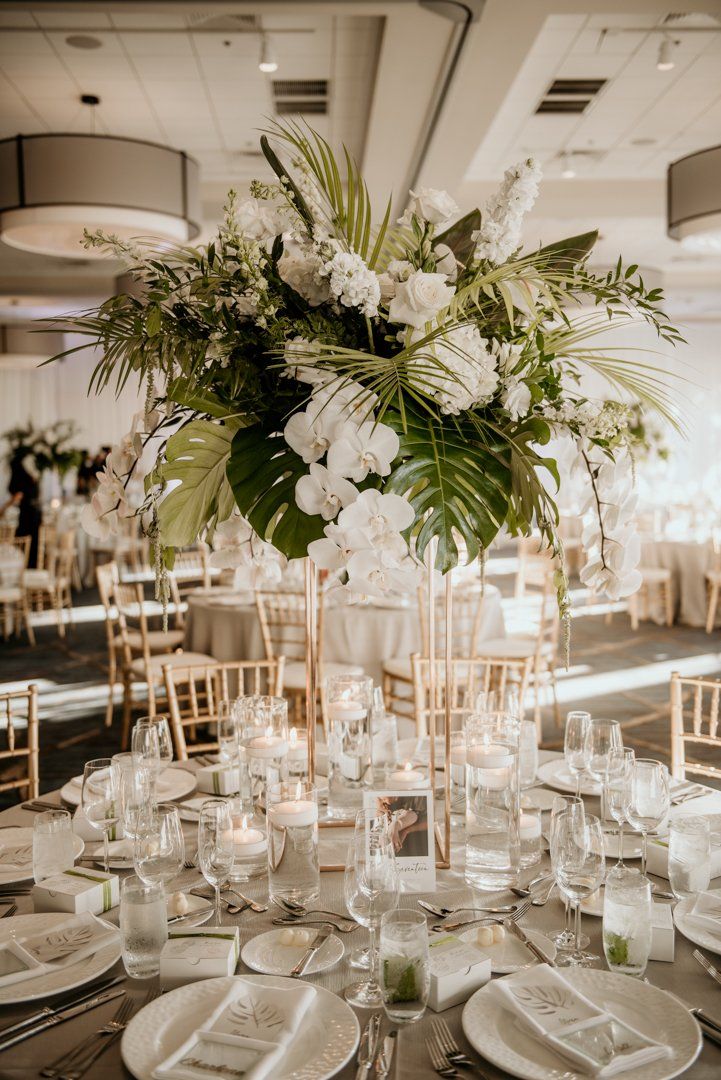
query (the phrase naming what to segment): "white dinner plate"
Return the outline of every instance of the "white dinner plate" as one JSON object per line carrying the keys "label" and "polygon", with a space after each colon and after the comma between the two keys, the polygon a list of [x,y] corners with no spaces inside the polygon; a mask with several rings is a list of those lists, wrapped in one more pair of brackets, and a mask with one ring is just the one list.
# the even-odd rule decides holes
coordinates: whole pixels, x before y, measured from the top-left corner
{"label": "white dinner plate", "polygon": [[[163,802],[171,802],[185,797],[193,792],[197,785],[195,775],[186,769],[178,768],[166,768],[159,776],[157,791],[158,801]],[[81,798],[83,775],[74,777],[62,787],[60,794],[63,802],[73,806],[79,806]]]}
{"label": "white dinner plate", "polygon": [[[288,946],[281,943],[281,935],[285,932],[279,928],[254,937],[245,944],[241,952],[241,958],[246,965],[255,971],[267,974],[288,976],[291,970],[300,960],[310,946]],[[326,970],[339,962],[344,954],[344,947],[339,937],[331,934],[325,941],[304,972],[305,975],[314,975]],[[311,941],[316,932],[311,928]]]}
{"label": "white dinner plate", "polygon": [[[153,1070],[182,1045],[192,1031],[200,1027],[228,992],[235,976],[193,982],[164,994],[140,1010],[131,1020],[123,1035],[121,1049],[122,1061],[137,1080],[151,1080]],[[273,1073],[273,1080],[330,1080],[352,1057],[358,1044],[360,1031],[358,1020],[349,1005],[337,995],[321,987],[314,987],[317,996],[304,1017],[298,1033]],[[247,981],[271,987],[298,987],[295,980],[265,974],[241,976]]]}
{"label": "white dinner plate", "polygon": [[[642,854],[642,838],[639,834],[630,832],[625,828],[623,843],[623,856],[624,860],[631,860],[641,858]],[[619,839],[618,834],[614,828],[613,831],[604,833],[604,845],[605,853],[608,858],[618,859],[619,851]]]}
{"label": "white dinner plate", "polygon": [[[597,1005],[611,1011],[624,1021],[654,1040],[661,1039],[671,1047],[671,1055],[643,1065],[626,1074],[634,1080],[669,1080],[683,1072],[692,1064],[701,1050],[702,1036],[698,1025],[687,1009],[673,996],[655,987],[624,975],[601,970],[568,968],[563,970],[563,977]],[[587,1080],[587,1075],[574,1071],[567,1061],[554,1053],[524,1028],[519,1020],[501,1006],[488,991],[490,983],[470,997],[463,1011],[462,1022],[465,1035],[480,1055],[499,1068],[526,1080]]]}
{"label": "white dinner plate", "polygon": [[[695,904],[695,896],[684,900],[675,905],[673,916],[677,927],[691,942],[717,954],[721,955],[721,926],[718,935],[711,932],[689,924],[685,917]],[[721,899],[721,890],[707,890],[717,896]]]}
{"label": "white dinner plate", "polygon": [[[199,896],[189,892],[184,892],[188,905],[189,911],[181,920],[177,920],[170,927],[192,927],[199,926],[207,922],[213,914],[213,899]],[[166,896],[166,911],[169,919],[177,914],[172,908],[173,894]]]}
{"label": "white dinner plate", "polygon": [[[103,946],[96,952],[74,964],[26,981],[12,983],[0,989],[0,1006],[39,1000],[51,995],[71,990],[95,979],[115,964],[121,955],[120,935],[116,927],[112,927],[117,933],[116,940]],[[68,913],[44,913],[40,914],[14,916],[0,920],[0,946],[12,937],[21,938],[51,930],[55,926],[69,919]]]}
{"label": "white dinner plate", "polygon": [[[503,941],[489,946],[477,944],[477,927],[458,935],[464,941],[471,942],[491,959],[491,970],[493,974],[509,974],[538,963],[538,961],[523,943],[508,930]],[[526,935],[544,954],[550,961],[555,958],[557,951],[555,944],[542,933],[523,927]]]}
{"label": "white dinner plate", "polygon": [[526,808],[534,808],[544,811],[549,811],[552,809],[553,801],[556,796],[554,792],[542,787],[536,787],[538,786],[522,790],[521,801],[521,806],[522,810]]}
{"label": "white dinner plate", "polygon": [[[575,794],[576,788],[576,777],[570,773],[563,758],[559,758],[546,762],[538,767],[537,778],[549,787],[561,792]],[[584,775],[581,782],[581,793],[587,795],[601,795],[601,785]]]}
{"label": "white dinner plate", "polygon": [[[4,885],[25,882],[33,879],[32,857],[33,835],[33,827],[5,827],[0,834],[0,884]],[[3,869],[4,863],[3,854],[10,848],[22,849],[22,862],[18,864],[16,869],[8,870]],[[83,840],[73,832],[73,839],[74,859],[77,860],[83,853],[85,846]]]}
{"label": "white dinner plate", "polygon": [[580,911],[584,914],[597,917],[603,917],[604,897],[604,886],[602,885],[598,890],[586,898],[580,905]]}

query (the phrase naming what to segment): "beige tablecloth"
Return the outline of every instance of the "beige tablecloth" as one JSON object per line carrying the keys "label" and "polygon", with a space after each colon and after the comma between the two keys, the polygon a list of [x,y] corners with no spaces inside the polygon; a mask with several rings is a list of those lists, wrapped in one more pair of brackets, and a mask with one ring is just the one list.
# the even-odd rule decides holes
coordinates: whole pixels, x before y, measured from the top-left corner
{"label": "beige tablecloth", "polygon": [[[710,541],[704,542],[668,539],[660,540],[645,539],[642,544],[641,566],[671,569],[676,622],[693,627],[703,627],[706,621],[706,598],[705,571],[711,567],[713,559],[713,549]],[[660,624],[665,622],[665,616],[654,596],[650,609],[652,618]]]}
{"label": "beige tablecloth", "polygon": [[[383,661],[394,657],[407,657],[421,649],[421,635],[416,601],[414,597],[394,605],[342,605],[327,601],[324,619],[324,660],[330,661],[359,663],[378,685],[381,681]],[[220,661],[260,659],[265,655],[256,607],[244,595],[221,594],[217,589],[214,594],[191,594],[188,599],[185,645],[187,650],[211,655]],[[499,589],[487,584],[483,604],[479,640],[485,640],[506,636]]]}
{"label": "beige tablecloth", "polygon": [[[83,1040],[111,1017],[118,1003],[110,1003],[0,1054],[0,1076],[5,1080],[25,1080],[37,1076],[40,1068]],[[692,958],[693,945],[677,931],[674,963],[650,962],[646,974],[652,984],[671,991],[689,1005],[701,1005],[721,1022],[721,992]],[[431,1070],[423,1038],[435,1014],[429,1011],[419,1023],[401,1030],[392,1080],[433,1080],[435,1073]],[[437,896],[448,907],[478,902],[478,895],[465,886],[463,878],[463,848],[460,842],[452,847],[452,870],[438,872]],[[721,1074],[721,1049],[705,1040],[700,1057],[684,1075],[690,1080],[716,1080]],[[129,1076],[122,1064],[119,1045],[115,1043],[87,1074],[87,1080],[120,1080]],[[524,925],[548,931],[561,928],[564,908],[555,896],[543,907],[534,909],[524,919]],[[272,911],[262,914],[224,915],[224,921],[240,926],[241,947],[252,937],[271,928]],[[308,981],[338,993],[358,975],[344,958],[336,967]],[[328,862],[343,861],[347,836],[345,829],[321,829],[321,858]],[[343,911],[343,876],[339,873],[322,874],[320,906]],[[461,1028],[462,1004],[442,1013],[462,1047],[480,1062],[479,1055],[467,1044]],[[592,950],[602,955],[601,919],[585,916],[582,927],[590,936]],[[35,814],[18,808],[0,814],[0,825],[31,825]],[[36,1006],[24,1005],[0,1010],[0,1023],[5,1026],[29,1014]],[[126,980],[127,992],[139,1003],[155,980]],[[255,899],[267,900],[267,882],[259,878],[243,890]],[[202,882],[197,871],[183,872],[176,885],[187,888]],[[365,931],[360,929],[343,939],[348,951],[365,942]],[[484,1061],[479,1064],[488,1080],[502,1080],[508,1076]],[[349,1064],[337,1074],[340,1080],[354,1080],[355,1064]],[[195,828],[185,825],[188,850],[194,850]],[[18,899],[20,914],[33,910],[28,896]],[[597,810],[598,799],[587,799],[590,810]],[[483,903],[493,903],[493,894],[483,894]],[[541,762],[557,755],[541,751]],[[499,902],[508,902],[509,894],[496,894]],[[537,867],[526,872],[528,880],[537,871]],[[413,905],[412,897],[405,897],[403,903]],[[248,971],[241,962],[237,973]],[[368,1015],[358,1011],[363,1024]],[[117,907],[109,916],[117,918]],[[114,970],[122,974],[120,962]]]}

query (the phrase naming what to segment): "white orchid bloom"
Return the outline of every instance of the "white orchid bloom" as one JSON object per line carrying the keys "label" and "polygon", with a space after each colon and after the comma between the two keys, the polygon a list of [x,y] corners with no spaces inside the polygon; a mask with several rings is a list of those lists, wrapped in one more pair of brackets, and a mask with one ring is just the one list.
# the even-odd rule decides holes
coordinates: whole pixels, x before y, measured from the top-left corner
{"label": "white orchid bloom", "polygon": [[389,593],[407,593],[413,591],[417,586],[419,578],[419,567],[409,558],[401,562],[382,551],[363,550],[353,554],[348,561],[347,566],[349,588],[352,592],[366,595],[383,597]]}
{"label": "white orchid bloom", "polygon": [[343,419],[351,421],[357,425],[367,421],[373,421],[373,410],[378,402],[378,396],[361,384],[352,380],[344,380],[336,375],[331,375],[331,379],[313,393],[313,405],[319,408],[330,409],[337,413],[341,414]]}
{"label": "white orchid bloom", "polygon": [[320,570],[337,571],[345,568],[350,558],[356,551],[371,548],[371,539],[361,532],[356,531],[352,533],[335,524],[329,524],[324,529],[325,537],[311,542],[308,546],[308,555]]}
{"label": "white orchid bloom", "polygon": [[316,462],[323,456],[330,447],[334,432],[341,419],[340,415],[330,404],[322,405],[314,399],[306,409],[293,415],[284,428],[283,435],[289,446],[308,464]]}
{"label": "white orchid bloom", "polygon": [[[411,526],[415,518],[415,513],[410,503],[403,497],[391,493],[383,494],[371,488],[360,494],[353,504],[341,512],[339,523],[342,528],[352,533],[358,530],[368,534],[375,547],[383,546],[383,539],[390,536],[395,537],[403,531]],[[401,536],[402,545],[407,548]]]}
{"label": "white orchid bloom", "polygon": [[370,471],[384,477],[390,473],[392,462],[398,454],[400,445],[399,438],[395,431],[382,423],[375,424],[369,420],[357,426],[351,422],[346,422],[336,430],[334,439],[328,451],[328,466],[331,471],[341,476],[350,478],[357,483],[365,479]]}
{"label": "white orchid bloom", "polygon": [[334,519],[342,508],[350,505],[358,496],[357,488],[347,480],[333,473],[320,464],[312,463],[309,474],[300,478],[296,483],[295,496],[298,507],[308,515],[319,515],[328,521]]}
{"label": "white orchid bloom", "polygon": [[240,566],[250,565],[251,561],[250,541],[253,535],[253,530],[247,521],[238,513],[234,513],[231,517],[216,526],[213,536],[213,551],[210,556],[210,564],[214,567],[220,569],[235,569]]}

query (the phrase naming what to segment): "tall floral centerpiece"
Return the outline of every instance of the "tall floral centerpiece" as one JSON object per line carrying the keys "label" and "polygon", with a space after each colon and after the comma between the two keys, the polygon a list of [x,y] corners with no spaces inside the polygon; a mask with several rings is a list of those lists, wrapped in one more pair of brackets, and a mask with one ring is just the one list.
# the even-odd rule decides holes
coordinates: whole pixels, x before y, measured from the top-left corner
{"label": "tall floral centerpiece", "polygon": [[[429,542],[435,541],[437,570],[482,556],[504,525],[513,536],[537,530],[559,559],[556,581],[562,614],[568,611],[567,584],[558,532],[556,459],[543,448],[560,438],[587,479],[584,582],[619,598],[637,588],[639,547],[632,528],[631,408],[650,405],[669,418],[669,396],[650,365],[609,353],[595,340],[610,324],[642,318],[670,343],[680,339],[660,308],[660,291],[646,289],[633,266],[598,276],[587,266],[595,232],[525,252],[521,248],[521,220],[536,198],[541,171],[532,159],[510,169],[486,208],[463,215],[447,192],[424,188],[411,193],[404,216],[392,224],[389,207],[374,225],[366,184],[347,152],[340,164],[327,143],[309,127],[276,124],[260,141],[277,183],[253,182],[248,198],[231,197],[216,239],[203,248],[174,248],[146,241],[130,244],[96,232],[85,242],[124,260],[138,287],[64,323],[103,352],[90,387],[97,392],[139,376],[147,389],[147,405],[122,443],[114,448],[83,522],[90,533],[108,536],[125,514],[139,514],[156,552],[160,580],[173,563],[174,549],[206,539],[220,564],[266,567],[307,555],[356,595],[379,595],[415,586]],[[130,509],[125,490],[149,439],[155,454],[141,509]],[[584,368],[603,374],[614,400],[590,401],[579,387]]]}

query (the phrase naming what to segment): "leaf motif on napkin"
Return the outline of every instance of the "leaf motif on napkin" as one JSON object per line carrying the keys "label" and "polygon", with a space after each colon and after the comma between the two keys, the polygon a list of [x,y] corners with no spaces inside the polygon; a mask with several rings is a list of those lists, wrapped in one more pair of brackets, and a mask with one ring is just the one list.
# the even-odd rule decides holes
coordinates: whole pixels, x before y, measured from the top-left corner
{"label": "leaf motif on napkin", "polygon": [[249,1027],[253,1027],[258,1031],[282,1028],[284,1021],[283,1014],[270,1004],[259,1004],[250,999],[233,1003],[228,1010],[227,1020],[231,1024],[237,1024],[241,1032]]}
{"label": "leaf motif on napkin", "polygon": [[92,940],[93,932],[91,928],[86,926],[72,927],[49,934],[41,945],[33,946],[32,951],[39,962],[46,962],[64,957],[72,954],[75,950],[85,946]]}
{"label": "leaf motif on napkin", "polygon": [[32,862],[32,844],[20,846],[4,848],[0,853],[0,864],[23,865]]}
{"label": "leaf motif on napkin", "polygon": [[520,1003],[527,1006],[542,1015],[554,1015],[558,1012],[572,1008],[574,999],[572,995],[559,987],[536,986],[513,988],[512,992]]}

